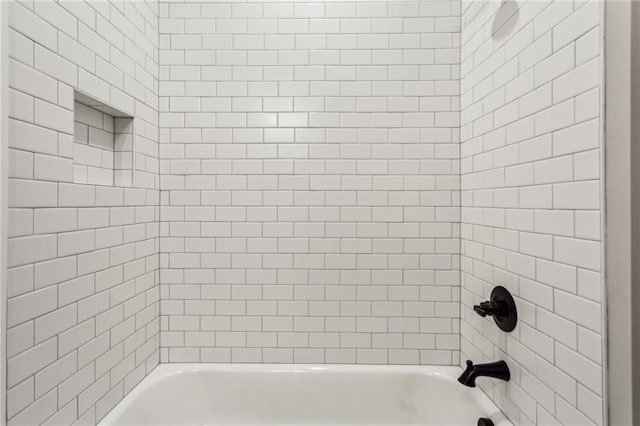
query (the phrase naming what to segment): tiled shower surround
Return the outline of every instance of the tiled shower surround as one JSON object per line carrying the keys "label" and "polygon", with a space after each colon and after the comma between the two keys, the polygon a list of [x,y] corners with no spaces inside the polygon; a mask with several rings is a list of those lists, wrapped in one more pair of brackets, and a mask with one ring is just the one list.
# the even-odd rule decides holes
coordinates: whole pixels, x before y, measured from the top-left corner
{"label": "tiled shower surround", "polygon": [[[516,425],[603,425],[603,344],[601,254],[601,2],[576,0],[480,1],[427,0],[351,1],[36,1],[10,3],[10,219],[8,307],[8,424],[94,424],[160,362],[368,363],[457,365],[469,358],[477,362],[506,359],[513,375],[509,384],[479,380],[480,385]],[[74,131],[74,100],[79,94],[133,116],[133,181],[119,185],[74,183]],[[509,288],[516,298],[521,322],[508,336],[470,309],[498,284]]]}
{"label": "tiled shower surround", "polygon": [[350,2],[288,3],[265,1],[256,3],[212,2],[160,5],[160,87],[161,247],[161,361],[422,364],[457,364],[459,344],[459,7],[459,2]]}
{"label": "tiled shower surround", "polygon": [[[9,424],[94,424],[159,363],[159,191],[158,158],[158,6],[157,2],[136,2],[25,1],[9,3],[10,46],[9,75],[10,112],[9,249],[7,335],[7,411]],[[74,90],[132,115],[135,121],[135,185],[130,187],[74,183],[74,140]]]}
{"label": "tiled shower surround", "polygon": [[[463,3],[461,53],[461,172],[462,176],[461,343],[463,357],[481,361],[506,358],[513,374],[509,384],[486,381],[484,389],[515,424],[570,425],[603,424],[603,337],[601,213],[601,80],[602,1],[509,2],[474,2]],[[474,313],[471,305],[489,297],[493,285],[503,285],[516,294],[520,321],[515,332],[506,335]]]}

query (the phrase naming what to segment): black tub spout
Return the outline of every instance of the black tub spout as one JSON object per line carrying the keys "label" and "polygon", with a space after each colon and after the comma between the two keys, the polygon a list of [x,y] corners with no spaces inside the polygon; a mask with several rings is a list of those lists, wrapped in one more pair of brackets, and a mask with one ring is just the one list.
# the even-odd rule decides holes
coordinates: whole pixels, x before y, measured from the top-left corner
{"label": "black tub spout", "polygon": [[467,360],[466,365],[467,366],[465,370],[458,379],[459,382],[464,385],[470,387],[476,387],[475,381],[477,377],[491,377],[506,381],[509,381],[510,377],[510,372],[507,363],[501,360],[493,363],[480,364],[474,365],[472,361]]}

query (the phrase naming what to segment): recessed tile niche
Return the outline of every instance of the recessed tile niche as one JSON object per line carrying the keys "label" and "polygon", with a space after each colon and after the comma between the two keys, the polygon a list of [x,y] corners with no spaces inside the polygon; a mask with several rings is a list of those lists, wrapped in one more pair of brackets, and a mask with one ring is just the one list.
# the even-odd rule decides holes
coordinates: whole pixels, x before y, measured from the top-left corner
{"label": "recessed tile niche", "polygon": [[132,186],[133,182],[134,120],[132,116],[116,109],[79,92],[75,92],[74,115],[74,182],[99,185]]}

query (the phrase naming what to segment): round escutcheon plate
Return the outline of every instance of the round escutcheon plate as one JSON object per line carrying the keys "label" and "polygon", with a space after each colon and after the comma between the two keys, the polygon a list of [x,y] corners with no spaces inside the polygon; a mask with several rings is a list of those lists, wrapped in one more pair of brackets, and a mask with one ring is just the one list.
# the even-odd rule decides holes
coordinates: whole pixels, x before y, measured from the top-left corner
{"label": "round escutcheon plate", "polygon": [[501,286],[496,286],[492,291],[490,300],[499,304],[507,308],[502,313],[502,315],[494,315],[494,320],[500,329],[506,332],[510,332],[515,329],[517,322],[517,312],[515,302],[512,296],[508,290]]}

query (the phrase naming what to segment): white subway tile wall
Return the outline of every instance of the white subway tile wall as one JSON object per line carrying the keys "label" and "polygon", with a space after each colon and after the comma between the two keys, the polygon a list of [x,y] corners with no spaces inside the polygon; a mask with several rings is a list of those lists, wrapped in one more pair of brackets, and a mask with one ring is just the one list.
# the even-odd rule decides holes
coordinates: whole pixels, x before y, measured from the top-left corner
{"label": "white subway tile wall", "polygon": [[[95,424],[159,362],[159,204],[158,121],[158,2],[128,1],[40,1],[9,2],[10,48],[10,128],[9,231],[7,341],[7,402],[8,424]],[[74,184],[74,92],[77,89],[115,108],[136,113],[136,188],[113,187],[113,135],[122,132],[113,119],[105,121],[104,143],[111,137],[111,181],[88,178],[87,182],[111,185]],[[89,146],[97,141],[87,127]]]}
{"label": "white subway tile wall", "polygon": [[316,363],[457,364],[459,360],[459,78],[460,5],[459,1],[427,1],[195,2],[160,2],[160,21],[161,314],[161,361]]}
{"label": "white subway tile wall", "polygon": [[[509,384],[479,379],[480,385],[515,424],[603,424],[603,364],[601,194],[601,3],[595,0],[461,1],[454,0],[182,1],[29,1],[10,2],[10,132],[8,334],[8,424],[95,424],[159,362],[217,362],[451,364],[506,359],[513,375]],[[74,174],[76,140],[85,128],[91,147],[90,126],[74,125],[74,90],[133,115],[135,119],[92,126],[112,135],[111,180]],[[510,288],[518,303],[520,323],[508,336],[471,311],[497,284]]]}
{"label": "white subway tile wall", "polygon": [[[513,1],[502,2],[466,1],[462,4],[461,90],[462,286],[461,362],[468,358],[477,361],[506,359],[513,375],[508,384],[482,380],[481,386],[516,425],[544,424],[603,425],[603,350],[601,208],[601,157],[602,1]],[[508,336],[498,331],[490,319],[482,319],[472,311],[472,305],[488,298],[493,285],[504,285],[516,296],[520,320],[518,328]]]}

